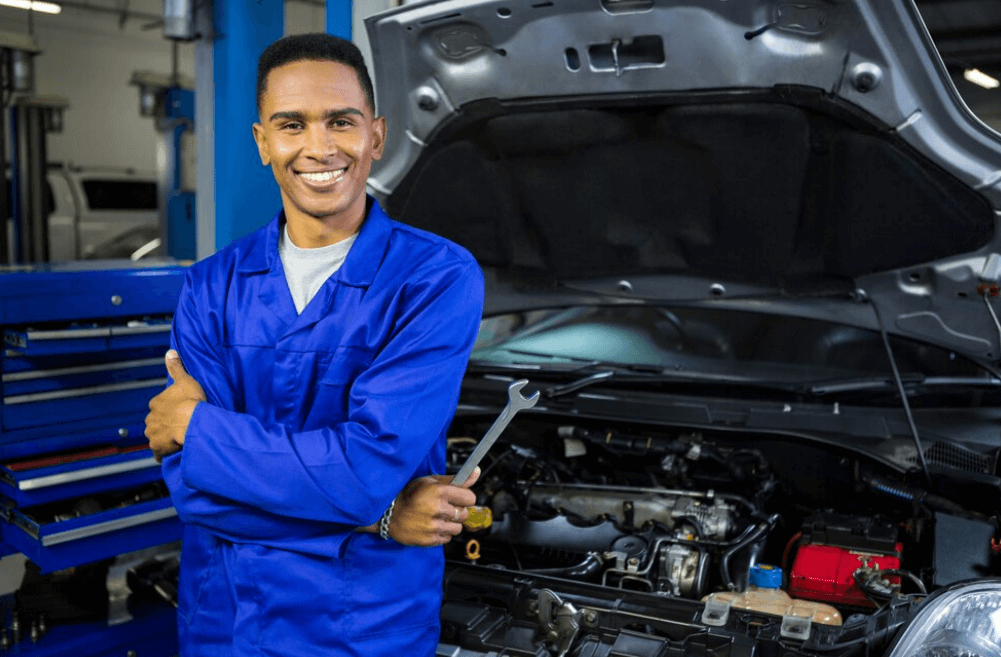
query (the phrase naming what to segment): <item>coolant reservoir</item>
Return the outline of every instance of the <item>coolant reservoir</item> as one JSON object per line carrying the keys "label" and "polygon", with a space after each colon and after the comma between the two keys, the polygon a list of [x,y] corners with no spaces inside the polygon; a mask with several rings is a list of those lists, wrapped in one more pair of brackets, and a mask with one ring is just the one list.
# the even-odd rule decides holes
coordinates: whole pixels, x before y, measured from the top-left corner
{"label": "coolant reservoir", "polygon": [[840,612],[832,606],[822,603],[792,598],[780,588],[782,577],[782,568],[759,564],[751,568],[749,576],[749,587],[743,592],[714,592],[705,597],[703,601],[729,605],[731,609],[739,609],[771,614],[784,617],[810,618],[813,622],[828,625],[842,625],[842,618]]}

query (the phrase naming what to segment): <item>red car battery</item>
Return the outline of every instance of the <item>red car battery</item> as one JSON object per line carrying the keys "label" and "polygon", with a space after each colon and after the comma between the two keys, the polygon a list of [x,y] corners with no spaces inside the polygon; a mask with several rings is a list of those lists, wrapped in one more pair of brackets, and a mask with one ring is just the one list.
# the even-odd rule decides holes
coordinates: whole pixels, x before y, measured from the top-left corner
{"label": "red car battery", "polygon": [[[834,604],[870,607],[875,606],[860,589],[855,579],[855,573],[861,569],[872,571],[899,569],[901,564],[902,544],[896,541],[896,527],[887,521],[874,518],[862,518],[830,513],[810,517],[804,524],[803,532],[790,575],[788,592],[792,597],[819,601]],[[887,576],[887,580],[893,584],[899,584],[899,577]]]}

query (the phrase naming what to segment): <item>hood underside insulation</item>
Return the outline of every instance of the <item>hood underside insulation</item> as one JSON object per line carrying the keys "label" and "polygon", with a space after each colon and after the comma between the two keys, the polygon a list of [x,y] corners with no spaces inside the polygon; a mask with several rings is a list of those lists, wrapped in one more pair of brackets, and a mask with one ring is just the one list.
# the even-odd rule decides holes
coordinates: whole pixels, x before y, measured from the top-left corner
{"label": "hood underside insulation", "polygon": [[506,112],[470,121],[451,131],[441,131],[387,203],[399,220],[445,235],[470,249],[483,265],[533,272],[563,280],[612,275],[682,273],[797,287],[809,279],[845,279],[917,264],[979,249],[994,236],[994,214],[980,195],[931,164],[926,163],[889,134],[812,109],[772,101],[689,104]]}

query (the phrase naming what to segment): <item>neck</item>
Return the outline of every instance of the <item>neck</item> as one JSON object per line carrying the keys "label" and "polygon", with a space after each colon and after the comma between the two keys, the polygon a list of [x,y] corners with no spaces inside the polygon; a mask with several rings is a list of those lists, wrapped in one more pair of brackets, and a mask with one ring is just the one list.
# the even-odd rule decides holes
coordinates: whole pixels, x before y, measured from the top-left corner
{"label": "neck", "polygon": [[366,215],[364,203],[360,210],[326,217],[316,217],[303,213],[297,209],[290,211],[287,205],[285,212],[289,239],[299,248],[317,248],[340,242],[357,233],[360,229]]}

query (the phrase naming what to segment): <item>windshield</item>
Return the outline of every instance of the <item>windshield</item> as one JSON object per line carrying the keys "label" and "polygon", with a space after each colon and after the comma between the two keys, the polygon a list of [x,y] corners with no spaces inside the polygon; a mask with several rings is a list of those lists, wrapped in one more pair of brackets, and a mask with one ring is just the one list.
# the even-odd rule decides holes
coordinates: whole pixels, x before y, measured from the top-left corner
{"label": "windshield", "polygon": [[[551,309],[505,314],[484,319],[471,361],[477,364],[528,365],[544,369],[576,370],[596,366],[715,375],[734,380],[809,384],[814,385],[827,381],[892,379],[892,368],[879,332],[823,321],[763,313],[713,308],[670,307],[624,304]],[[994,377],[975,363],[952,352],[931,345],[891,336],[890,343],[902,377],[923,380],[933,377],[990,382]]]}

